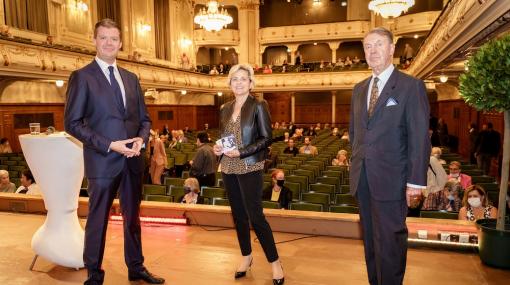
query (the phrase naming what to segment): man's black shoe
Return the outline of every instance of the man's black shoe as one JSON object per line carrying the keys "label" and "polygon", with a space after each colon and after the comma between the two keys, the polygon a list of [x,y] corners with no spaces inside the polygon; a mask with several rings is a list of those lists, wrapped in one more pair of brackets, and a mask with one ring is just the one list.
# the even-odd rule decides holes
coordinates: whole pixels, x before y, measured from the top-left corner
{"label": "man's black shoe", "polygon": [[151,273],[146,269],[143,270],[138,272],[130,272],[128,273],[128,277],[129,281],[133,281],[142,280],[150,284],[161,284],[165,283],[165,279],[162,278],[154,275]]}

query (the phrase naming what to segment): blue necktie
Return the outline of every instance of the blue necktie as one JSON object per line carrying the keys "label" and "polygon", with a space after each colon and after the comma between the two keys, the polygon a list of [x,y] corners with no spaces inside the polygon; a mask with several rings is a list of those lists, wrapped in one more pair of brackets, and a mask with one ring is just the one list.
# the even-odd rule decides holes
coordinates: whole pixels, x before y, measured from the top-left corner
{"label": "blue necktie", "polygon": [[114,92],[115,98],[120,107],[122,112],[125,113],[125,110],[124,103],[120,86],[114,75],[114,67],[112,66],[108,66],[109,72],[110,83],[112,87]]}

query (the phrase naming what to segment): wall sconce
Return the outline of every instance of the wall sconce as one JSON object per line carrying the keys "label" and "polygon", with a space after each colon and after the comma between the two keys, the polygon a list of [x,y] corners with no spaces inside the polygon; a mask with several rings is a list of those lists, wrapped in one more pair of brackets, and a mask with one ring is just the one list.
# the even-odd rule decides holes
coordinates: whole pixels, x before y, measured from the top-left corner
{"label": "wall sconce", "polygon": [[60,88],[64,86],[64,81],[62,80],[56,80],[55,82],[56,86]]}
{"label": "wall sconce", "polygon": [[322,0],[313,0],[313,6],[320,6],[322,4],[321,1]]}
{"label": "wall sconce", "polygon": [[292,51],[291,48],[287,48],[287,52],[290,53]]}
{"label": "wall sconce", "polygon": [[151,25],[143,22],[139,22],[139,29],[141,33],[146,33],[151,31],[152,29]]}
{"label": "wall sconce", "polygon": [[187,93],[187,91],[185,90],[181,90],[181,95],[186,95]]}
{"label": "wall sconce", "polygon": [[442,83],[446,83],[448,80],[448,76],[444,75],[441,75],[439,78],[440,82]]}
{"label": "wall sconce", "polygon": [[80,11],[85,12],[87,12],[89,8],[88,9],[88,5],[85,2],[76,0],[72,1],[71,0],[69,6],[70,4],[71,9]]}
{"label": "wall sconce", "polygon": [[416,33],[413,37],[415,38],[413,39],[418,39],[419,37],[418,33],[417,35]]}
{"label": "wall sconce", "polygon": [[187,48],[192,45],[192,41],[190,39],[184,38],[180,40],[181,49],[182,48]]}
{"label": "wall sconce", "polygon": [[217,94],[220,98],[223,94],[222,92],[217,92]]}

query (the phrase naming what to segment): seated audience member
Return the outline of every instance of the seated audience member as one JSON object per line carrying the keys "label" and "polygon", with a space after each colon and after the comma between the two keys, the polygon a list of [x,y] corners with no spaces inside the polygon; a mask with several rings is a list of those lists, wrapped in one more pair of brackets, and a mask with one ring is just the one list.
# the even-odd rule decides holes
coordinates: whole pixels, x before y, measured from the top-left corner
{"label": "seated audience member", "polygon": [[14,183],[10,182],[9,176],[9,172],[5,170],[0,170],[0,193],[15,193],[16,189]]}
{"label": "seated audience member", "polygon": [[346,130],[344,130],[340,139],[349,141],[350,140],[349,137],[349,132]]}
{"label": "seated audience member", "polygon": [[352,59],[353,64],[359,64],[360,62],[360,58],[359,60],[358,56],[354,56],[353,61]]}
{"label": "seated audience member", "polygon": [[264,188],[262,198],[265,201],[271,201],[278,202],[281,209],[289,209],[290,203],[292,200],[292,191],[288,188],[284,186],[285,179],[283,170],[277,169],[272,172],[271,178],[272,176],[272,186],[268,186],[265,190]]}
{"label": "seated audience member", "polygon": [[283,120],[280,126],[281,131],[282,130],[286,130],[287,128],[286,122],[284,121]]}
{"label": "seated audience member", "polygon": [[11,147],[7,138],[6,139],[5,137],[0,139],[0,154],[7,153],[11,153],[13,152]]}
{"label": "seated audience member", "polygon": [[297,156],[295,155],[299,153],[299,150],[295,147],[294,138],[293,140],[292,138],[288,140],[288,147],[285,148],[283,152],[285,154],[293,154],[293,156]]}
{"label": "seated audience member", "polygon": [[326,67],[323,59],[322,61],[321,59],[320,63],[319,68],[321,71]]}
{"label": "seated audience member", "polygon": [[339,132],[338,128],[335,127],[332,131],[331,136],[337,136],[338,138],[339,134],[338,130]]}
{"label": "seated audience member", "polygon": [[208,123],[205,123],[204,125],[204,129],[206,132],[209,128],[209,127]]}
{"label": "seated audience member", "polygon": [[264,165],[264,170],[266,173],[268,169],[274,168],[277,166],[278,162],[278,156],[277,152],[273,151],[273,149],[270,145],[268,148],[268,151],[269,149]]}
{"label": "seated audience member", "polygon": [[338,151],[336,158],[335,157],[332,161],[332,165],[335,166],[349,166],[348,153],[347,151],[342,149]]}
{"label": "seated audience member", "polygon": [[225,69],[223,64],[221,63],[220,63],[218,72],[220,73],[218,74],[224,74],[225,73]]}
{"label": "seated audience member", "polygon": [[273,130],[274,128],[275,130],[280,128],[280,126],[279,122],[275,122],[273,126]]}
{"label": "seated audience member", "polygon": [[461,163],[457,161],[451,161],[449,165],[449,170],[450,174],[448,176],[448,180],[455,180],[461,184],[463,189],[467,189],[468,187],[472,185],[472,181],[471,176],[461,173]]}
{"label": "seated audience member", "polygon": [[316,133],[317,132],[321,130],[321,123],[317,123],[315,129]]}
{"label": "seated audience member", "polygon": [[15,193],[33,195],[42,195],[38,185],[37,185],[35,180],[30,170],[26,170],[22,172],[21,181],[21,186],[17,189]]}
{"label": "seated audience member", "polygon": [[177,142],[180,143],[187,143],[188,141],[188,140],[184,135],[184,134],[183,130],[179,130],[175,133],[177,133]]}
{"label": "seated audience member", "polygon": [[440,147],[433,147],[431,153],[432,156],[436,157],[438,161],[439,161],[441,165],[445,165],[446,163],[446,161],[442,159],[441,160],[442,151]]}
{"label": "seated audience member", "polygon": [[190,177],[192,178],[187,178],[184,182],[184,189],[185,195],[180,199],[182,204],[202,204],[204,203],[203,198],[200,194],[200,188],[198,180],[196,178]]}
{"label": "seated audience member", "polygon": [[353,65],[353,63],[349,56],[347,56],[344,63],[344,66],[349,67]]}
{"label": "seated audience member", "polygon": [[301,142],[303,139],[303,129],[301,128],[297,128],[299,129],[296,129],[294,133],[293,138],[295,142]]}
{"label": "seated audience member", "polygon": [[335,64],[335,66],[341,67],[343,68],[345,66],[344,61],[341,57],[339,58],[338,59]]}
{"label": "seated audience member", "polygon": [[271,74],[272,72],[272,70],[270,66],[268,65],[266,65],[263,70],[263,73],[266,74]]}
{"label": "seated audience member", "polygon": [[209,74],[212,75],[219,75],[219,73],[215,64],[211,70],[210,70]]}
{"label": "seated audience member", "polygon": [[284,138],[283,141],[287,143],[289,141],[290,137],[290,136],[289,132],[285,132],[284,134]]}
{"label": "seated audience member", "polygon": [[302,154],[307,154],[312,155],[314,156],[318,154],[318,151],[316,147],[311,144],[311,140],[310,137],[305,137],[304,140],[304,146],[303,146],[299,149],[299,153]]}
{"label": "seated audience member", "polygon": [[312,126],[314,125],[310,126],[308,130],[306,131],[305,135],[308,136],[317,136],[317,133],[314,126]]}
{"label": "seated audience member", "polygon": [[497,208],[490,205],[489,204],[488,198],[484,189],[478,185],[475,184],[467,188],[464,194],[464,197],[462,202],[463,206],[459,212],[459,220],[464,220],[475,221],[481,219],[496,218],[497,214]]}
{"label": "seated audience member", "polygon": [[422,210],[447,211],[452,211],[456,212],[460,210],[462,202],[461,203],[460,194],[462,190],[462,186],[458,182],[454,181],[448,181],[445,185],[443,190],[435,193],[430,193],[426,198],[423,203]]}
{"label": "seated audience member", "polygon": [[427,173],[427,183],[426,187],[423,191],[424,196],[427,197],[431,193],[439,192],[444,189],[444,186],[448,180],[446,172],[440,162],[437,155],[437,151],[435,147],[431,150],[431,155],[429,161],[429,165]]}

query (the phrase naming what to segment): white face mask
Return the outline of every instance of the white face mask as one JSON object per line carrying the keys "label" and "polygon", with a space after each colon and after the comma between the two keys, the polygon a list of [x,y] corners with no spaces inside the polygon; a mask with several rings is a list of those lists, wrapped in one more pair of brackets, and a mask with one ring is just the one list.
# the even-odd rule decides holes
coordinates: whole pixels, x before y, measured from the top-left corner
{"label": "white face mask", "polygon": [[479,197],[471,197],[473,198],[468,198],[468,202],[470,206],[476,208],[476,207],[480,207],[481,203],[481,201]]}
{"label": "white face mask", "polygon": [[440,159],[440,154],[434,154],[434,158],[435,157],[438,159]]}
{"label": "white face mask", "polygon": [[460,173],[455,173],[457,174],[451,174],[451,177],[456,178],[458,178],[460,175]]}

